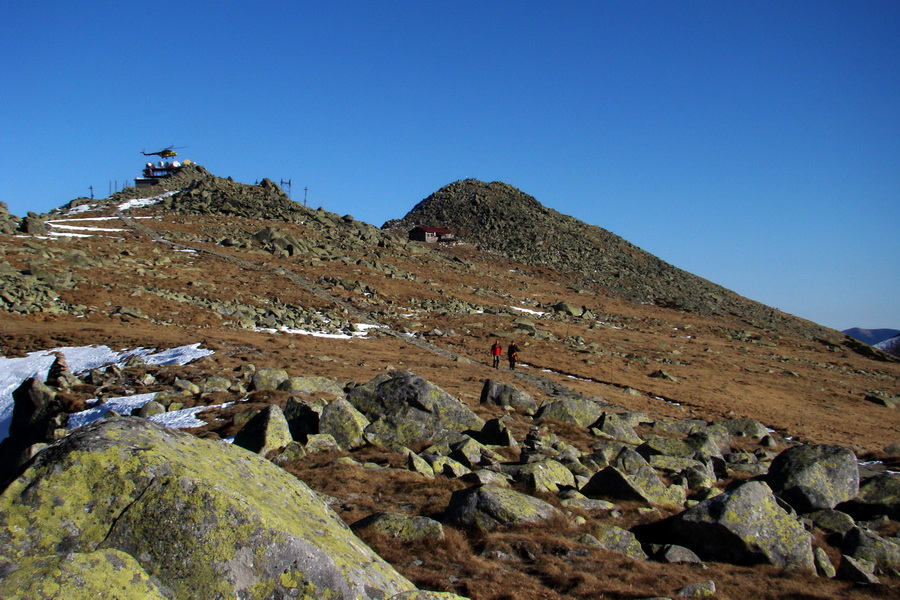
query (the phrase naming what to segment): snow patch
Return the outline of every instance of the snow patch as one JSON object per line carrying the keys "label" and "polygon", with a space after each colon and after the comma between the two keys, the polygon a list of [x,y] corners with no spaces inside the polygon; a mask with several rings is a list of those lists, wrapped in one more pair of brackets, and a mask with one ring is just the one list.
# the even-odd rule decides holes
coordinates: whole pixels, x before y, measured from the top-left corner
{"label": "snow patch", "polygon": [[153,365],[183,365],[214,352],[200,348],[200,343],[179,347],[157,352],[153,349],[139,348],[131,350],[115,351],[106,346],[65,347],[29,353],[25,358],[12,358],[0,357],[0,441],[8,437],[13,408],[12,394],[26,379],[34,377],[44,382],[55,359],[54,353],[62,353],[70,369],[75,374],[113,364],[122,366],[130,356],[141,356],[145,363]]}
{"label": "snow patch", "polygon": [[159,203],[163,199],[175,195],[178,191],[171,191],[150,198],[132,199],[117,206],[117,210],[122,211],[149,206]]}
{"label": "snow patch", "polygon": [[535,315],[540,316],[547,314],[548,313],[535,310],[522,307],[510,306],[510,309],[526,313]]}

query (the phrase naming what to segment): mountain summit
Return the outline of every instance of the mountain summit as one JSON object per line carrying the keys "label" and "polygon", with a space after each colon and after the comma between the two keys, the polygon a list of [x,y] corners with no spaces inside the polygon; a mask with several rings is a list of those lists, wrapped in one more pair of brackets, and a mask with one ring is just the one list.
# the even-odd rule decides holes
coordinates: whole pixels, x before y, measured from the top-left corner
{"label": "mountain summit", "polygon": [[673,266],[610,232],[544,206],[533,197],[506,183],[467,179],[448,184],[420,202],[401,219],[389,221],[383,225],[383,229],[408,230],[416,226],[439,226],[453,230],[459,238],[480,248],[528,264],[546,266],[561,272],[575,274],[585,286],[601,288],[634,303],[655,305],[703,315],[735,315],[749,325],[772,331],[789,331],[808,339],[834,337],[834,332],[740,296],[721,286]]}

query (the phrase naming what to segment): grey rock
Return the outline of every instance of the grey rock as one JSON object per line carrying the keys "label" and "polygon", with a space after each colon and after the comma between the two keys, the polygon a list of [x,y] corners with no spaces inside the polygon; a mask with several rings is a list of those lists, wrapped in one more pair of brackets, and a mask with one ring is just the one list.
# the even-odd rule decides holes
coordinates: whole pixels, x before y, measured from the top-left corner
{"label": "grey rock", "polygon": [[859,489],[859,472],[857,460],[852,451],[838,446],[818,445],[804,445],[785,450],[774,459],[768,471],[767,481],[774,492],[801,513],[816,510],[834,508],[837,504],[851,499],[856,496]]}
{"label": "grey rock", "polygon": [[501,526],[541,522],[560,517],[561,513],[549,503],[513,490],[490,485],[481,485],[454,492],[444,514],[444,520],[449,524],[465,527],[472,527],[484,531],[489,531]]}
{"label": "grey rock", "polygon": [[364,385],[351,389],[347,399],[372,422],[366,429],[383,442],[409,446],[423,439],[434,439],[444,432],[462,432],[468,430],[479,431],[485,423],[460,401],[426,380],[407,372],[396,371],[377,377]]}
{"label": "grey rock", "polygon": [[845,555],[843,555],[836,573],[836,578],[842,580],[862,584],[876,584],[881,583],[875,573],[875,565],[871,562],[864,559],[858,559]]}
{"label": "grey rock", "polygon": [[845,554],[857,560],[863,559],[875,565],[876,572],[887,573],[900,570],[900,539],[883,537],[874,532],[859,527],[855,527],[845,535],[842,545],[842,549]]}
{"label": "grey rock", "polygon": [[370,424],[368,419],[344,398],[339,398],[322,408],[318,423],[319,433],[330,434],[342,450],[350,450],[360,447],[365,444],[364,434],[366,427]]}
{"label": "grey rock", "polygon": [[489,379],[485,379],[481,393],[480,402],[483,404],[487,403],[502,406],[510,406],[519,411],[527,415],[534,415],[538,408],[536,400],[531,395],[512,386],[501,382]]}
{"label": "grey rock", "polygon": [[288,423],[280,407],[276,405],[268,405],[241,428],[234,438],[234,444],[256,453],[264,455],[270,451],[287,446],[292,440]]}
{"label": "grey rock", "polygon": [[[310,593],[317,597],[352,598],[379,600],[416,588],[358,540],[349,529],[306,485],[280,468],[243,449],[169,430],[133,416],[96,422],[76,430],[53,447],[39,454],[25,476],[12,483],[0,496],[0,559],[7,563],[29,556],[57,556],[90,551],[98,546],[130,554],[162,590],[167,588],[166,597],[178,600],[221,597],[238,598],[252,589],[267,589],[274,596],[287,598]],[[14,527],[13,523],[25,523],[37,510],[43,515],[40,527]],[[59,489],[66,489],[66,502],[54,502]]]}
{"label": "grey rock", "polygon": [[821,577],[828,578],[834,578],[836,574],[836,570],[826,552],[821,547],[814,547],[814,560],[817,574]]}
{"label": "grey rock", "polygon": [[814,571],[814,560],[810,536],[797,521],[780,506],[770,488],[764,482],[748,482],[734,489],[704,501],[674,517],[671,527],[676,542],[694,550],[701,558],[743,564],[769,564],[786,568],[798,568]]}

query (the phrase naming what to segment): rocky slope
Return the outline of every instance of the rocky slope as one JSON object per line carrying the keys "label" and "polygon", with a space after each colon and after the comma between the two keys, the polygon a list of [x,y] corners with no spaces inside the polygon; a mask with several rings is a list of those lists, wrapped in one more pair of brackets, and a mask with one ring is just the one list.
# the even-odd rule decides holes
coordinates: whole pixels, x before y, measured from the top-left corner
{"label": "rocky slope", "polygon": [[[55,585],[78,589],[86,571],[112,586],[129,579],[145,597],[184,598],[194,589],[249,598],[322,597],[410,600],[449,599],[671,597],[715,593],[718,598],[745,598],[749,588],[760,598],[879,598],[900,594],[897,489],[900,365],[870,347],[842,336],[820,337],[801,323],[777,328],[750,326],[748,314],[716,308],[691,312],[591,288],[583,274],[517,260],[468,245],[442,247],[408,242],[403,236],[342,216],[293,204],[267,182],[248,187],[193,168],[149,191],[127,190],[103,201],[80,201],[38,219],[48,233],[23,237],[0,234],[0,356],[104,342],[114,348],[169,347],[200,342],[214,353],[186,366],[149,365],[140,360],[71,374],[62,364],[16,388],[11,436],[0,447],[8,485],[0,496],[0,594],[39,598]],[[197,411],[204,424],[187,430],[199,440],[147,425],[142,419]],[[495,339],[521,347],[518,369],[492,369],[487,351]],[[93,398],[109,419],[70,431]],[[144,398],[127,419],[108,412],[122,396]],[[630,249],[626,242],[604,237],[613,257]],[[298,506],[315,516],[315,527],[289,516]],[[307,562],[272,550],[303,546]],[[643,277],[638,266],[625,264],[635,282]]]}
{"label": "rocky slope", "polygon": [[610,232],[545,207],[534,198],[508,184],[467,179],[447,185],[419,203],[404,218],[384,223],[383,228],[403,232],[417,225],[445,227],[457,233],[460,238],[479,247],[528,264],[548,266],[555,270],[577,274],[583,285],[598,286],[635,303],[647,303],[705,315],[736,315],[749,325],[773,331],[784,331],[810,338],[834,339],[834,332],[742,297],[718,285],[674,267]]}

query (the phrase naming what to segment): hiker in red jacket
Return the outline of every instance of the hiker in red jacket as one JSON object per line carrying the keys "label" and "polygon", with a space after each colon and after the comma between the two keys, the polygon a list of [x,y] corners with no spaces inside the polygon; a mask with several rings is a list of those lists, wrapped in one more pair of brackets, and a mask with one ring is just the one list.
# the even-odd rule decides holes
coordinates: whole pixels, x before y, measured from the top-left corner
{"label": "hiker in red jacket", "polygon": [[499,341],[500,340],[496,340],[490,349],[490,353],[492,357],[493,361],[493,368],[499,369],[500,356],[502,355],[502,347]]}

